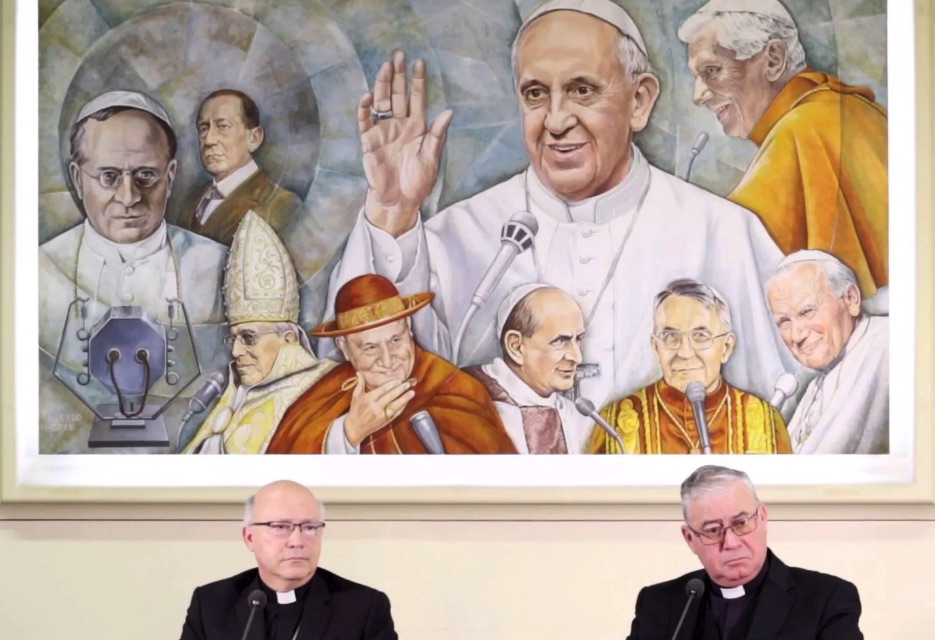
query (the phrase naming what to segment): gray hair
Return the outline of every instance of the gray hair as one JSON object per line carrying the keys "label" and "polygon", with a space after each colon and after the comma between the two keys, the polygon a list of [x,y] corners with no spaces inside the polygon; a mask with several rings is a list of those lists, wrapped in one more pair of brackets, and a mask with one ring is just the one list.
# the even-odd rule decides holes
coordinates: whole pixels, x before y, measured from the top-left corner
{"label": "gray hair", "polygon": [[726,330],[732,330],[731,311],[725,299],[712,287],[692,279],[676,279],[669,283],[665,289],[656,295],[653,308],[654,316],[665,301],[673,296],[686,297],[695,300],[716,313],[721,323]]}
{"label": "gray hair", "polygon": [[[256,497],[256,492],[248,497],[244,504],[243,525],[245,526],[249,526],[253,524],[253,514]],[[325,504],[316,498],[319,506],[320,519],[321,523],[326,521],[325,508]]]}
{"label": "gray hair", "polygon": [[273,329],[278,333],[285,335],[291,333],[303,348],[310,354],[315,356],[306,332],[294,322],[278,322],[274,324]]}
{"label": "gray hair", "polygon": [[[647,56],[640,48],[634,40],[615,27],[617,33],[615,54],[625,73],[631,80],[635,80],[640,74],[653,72]],[[514,86],[518,83],[518,51],[522,37],[528,29],[536,20],[524,24],[517,33],[513,41],[511,49],[511,64]]]}
{"label": "gray hair", "polygon": [[700,496],[722,490],[727,486],[734,483],[743,483],[748,489],[758,506],[760,502],[755,487],[749,477],[745,472],[721,466],[711,465],[706,465],[695,470],[681,485],[681,500],[684,520],[688,522],[688,506]]}
{"label": "gray hair", "polygon": [[859,288],[855,273],[839,259],[831,254],[820,250],[800,250],[785,257],[779,264],[773,275],[767,280],[765,290],[767,291],[775,281],[790,273],[793,269],[802,264],[816,264],[827,279],[828,287],[835,296],[840,297],[844,296],[851,287]]}
{"label": "gray hair", "polygon": [[803,70],[806,66],[804,50],[799,40],[797,27],[793,21],[746,11],[730,11],[699,14],[692,15],[678,30],[678,38],[685,43],[690,43],[701,29],[713,22],[717,28],[717,40],[719,45],[734,52],[737,60],[747,60],[762,51],[770,40],[781,40],[786,46],[787,79]]}

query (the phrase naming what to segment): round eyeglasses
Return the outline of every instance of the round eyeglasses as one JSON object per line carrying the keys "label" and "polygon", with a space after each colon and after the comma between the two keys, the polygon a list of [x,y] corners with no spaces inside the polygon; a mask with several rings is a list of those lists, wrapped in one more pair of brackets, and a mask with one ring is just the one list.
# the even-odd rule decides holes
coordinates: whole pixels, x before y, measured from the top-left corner
{"label": "round eyeglasses", "polygon": [[712,335],[709,331],[701,330],[696,330],[686,333],[675,330],[665,330],[653,335],[660,340],[665,348],[672,350],[676,350],[680,348],[685,337],[688,337],[691,348],[696,351],[710,349],[715,339],[729,335],[730,331],[715,335]]}
{"label": "round eyeglasses", "polygon": [[121,170],[110,168],[104,169],[97,175],[92,174],[82,168],[81,171],[98,182],[104,189],[113,189],[122,179],[124,175],[129,175],[132,181],[137,188],[144,189],[152,188],[164,175],[152,168],[143,167],[132,170]]}
{"label": "round eyeglasses", "polygon": [[255,331],[245,331],[233,336],[229,335],[224,337],[224,343],[230,350],[235,343],[239,341],[247,348],[255,347],[258,342],[259,336],[270,334],[281,333],[278,331],[273,330],[269,331],[263,331],[259,332]]}

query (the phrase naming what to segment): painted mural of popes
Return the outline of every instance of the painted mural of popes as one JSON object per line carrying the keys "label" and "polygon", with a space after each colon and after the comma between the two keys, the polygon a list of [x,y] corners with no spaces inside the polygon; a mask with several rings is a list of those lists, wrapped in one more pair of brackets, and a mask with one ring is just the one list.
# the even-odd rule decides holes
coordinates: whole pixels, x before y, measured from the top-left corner
{"label": "painted mural of popes", "polygon": [[138,454],[890,454],[889,293],[886,6],[884,1],[704,0],[398,0],[227,2],[63,2],[44,2],[40,17],[39,318],[39,452]]}

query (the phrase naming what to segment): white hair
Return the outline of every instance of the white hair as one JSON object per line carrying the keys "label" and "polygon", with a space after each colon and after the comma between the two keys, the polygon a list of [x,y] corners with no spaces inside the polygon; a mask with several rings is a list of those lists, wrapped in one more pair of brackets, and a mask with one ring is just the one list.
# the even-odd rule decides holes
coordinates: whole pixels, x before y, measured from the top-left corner
{"label": "white hair", "polygon": [[856,276],[852,270],[835,256],[820,250],[800,250],[787,256],[781,261],[776,270],[766,283],[765,290],[768,291],[773,283],[789,273],[801,264],[816,264],[827,279],[828,287],[834,295],[839,297],[844,296],[851,287],[859,288]]}
{"label": "white hair", "polygon": [[[615,27],[616,32],[616,49],[615,54],[625,73],[631,80],[635,80],[640,74],[653,72],[647,56],[640,48],[634,40]],[[533,20],[523,25],[516,34],[511,47],[511,67],[515,86],[518,81],[518,52],[521,40],[526,31],[537,20]]]}
{"label": "white hair", "polygon": [[706,465],[695,470],[681,485],[681,500],[683,512],[683,518],[687,523],[688,517],[688,508],[690,504],[701,496],[719,491],[734,483],[743,483],[748,489],[758,506],[760,502],[755,487],[749,477],[745,472],[721,466],[711,465]]}
{"label": "white hair", "polygon": [[681,41],[689,44],[701,29],[713,22],[717,28],[717,41],[721,47],[733,51],[737,60],[748,60],[763,50],[770,40],[781,40],[786,46],[787,79],[803,70],[806,66],[804,50],[799,40],[797,27],[791,20],[781,19],[752,12],[743,12],[731,11],[696,14],[689,18],[679,29],[678,36]]}
{"label": "white hair", "polygon": [[291,322],[275,322],[273,328],[276,332],[284,335],[291,333],[305,350],[310,354],[315,356],[306,333],[298,324]]}

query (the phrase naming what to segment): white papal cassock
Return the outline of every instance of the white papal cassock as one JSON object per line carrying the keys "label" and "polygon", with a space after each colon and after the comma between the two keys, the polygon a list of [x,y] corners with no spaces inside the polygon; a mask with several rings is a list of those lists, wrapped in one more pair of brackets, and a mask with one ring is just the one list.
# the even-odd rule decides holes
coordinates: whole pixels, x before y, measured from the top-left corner
{"label": "white papal cassock", "polygon": [[[40,292],[39,313],[40,401],[40,452],[45,453],[69,453],[88,452],[87,442],[93,416],[90,411],[51,374],[70,304],[77,296],[88,300],[88,329],[112,306],[123,305],[139,306],[153,319],[168,324],[168,298],[179,298],[185,306],[202,375],[182,392],[182,398],[190,397],[200,386],[205,375],[226,367],[230,354],[223,342],[227,327],[222,304],[221,285],[228,248],[213,241],[164,222],[150,237],[130,245],[119,245],[100,235],[86,221],[39,246],[38,259]],[[188,401],[180,398],[173,401],[166,419],[170,427],[177,426],[178,414],[184,411]],[[61,357],[72,368],[77,368],[82,355],[66,352]],[[180,369],[190,375],[193,364],[177,358]],[[75,349],[80,344],[72,340],[67,343]],[[184,322],[181,315],[176,320],[177,327]]]}
{"label": "white papal cassock", "polygon": [[889,454],[889,317],[863,316],[856,326],[839,358],[810,382],[788,427],[794,453],[815,454]]}
{"label": "white papal cassock", "polygon": [[[404,294],[429,290],[437,293],[432,305],[413,318],[416,340],[425,347],[451,359],[451,346],[475,289],[500,247],[500,228],[518,211],[530,210],[539,223],[534,248],[519,255],[468,327],[456,361],[460,366],[488,362],[499,354],[495,311],[508,292],[522,283],[540,281],[565,290],[579,302],[588,321],[584,343],[584,361],[600,365],[598,377],[581,380],[581,393],[600,407],[608,401],[625,396],[657,380],[662,373],[651,347],[653,297],[675,278],[693,278],[715,287],[729,301],[739,345],[724,371],[729,383],[768,399],[779,374],[798,369],[782,345],[765,302],[762,284],[783,256],[757,217],[746,210],[651,166],[634,145],[632,169],[622,183],[610,191],[578,203],[567,203],[552,193],[529,170],[446,209],[396,239],[369,223],[362,212],[348,239],[342,260],[333,273],[329,293],[329,309],[340,286],[355,276],[372,271],[390,278]],[[624,239],[626,244],[612,273],[611,269]]]}

